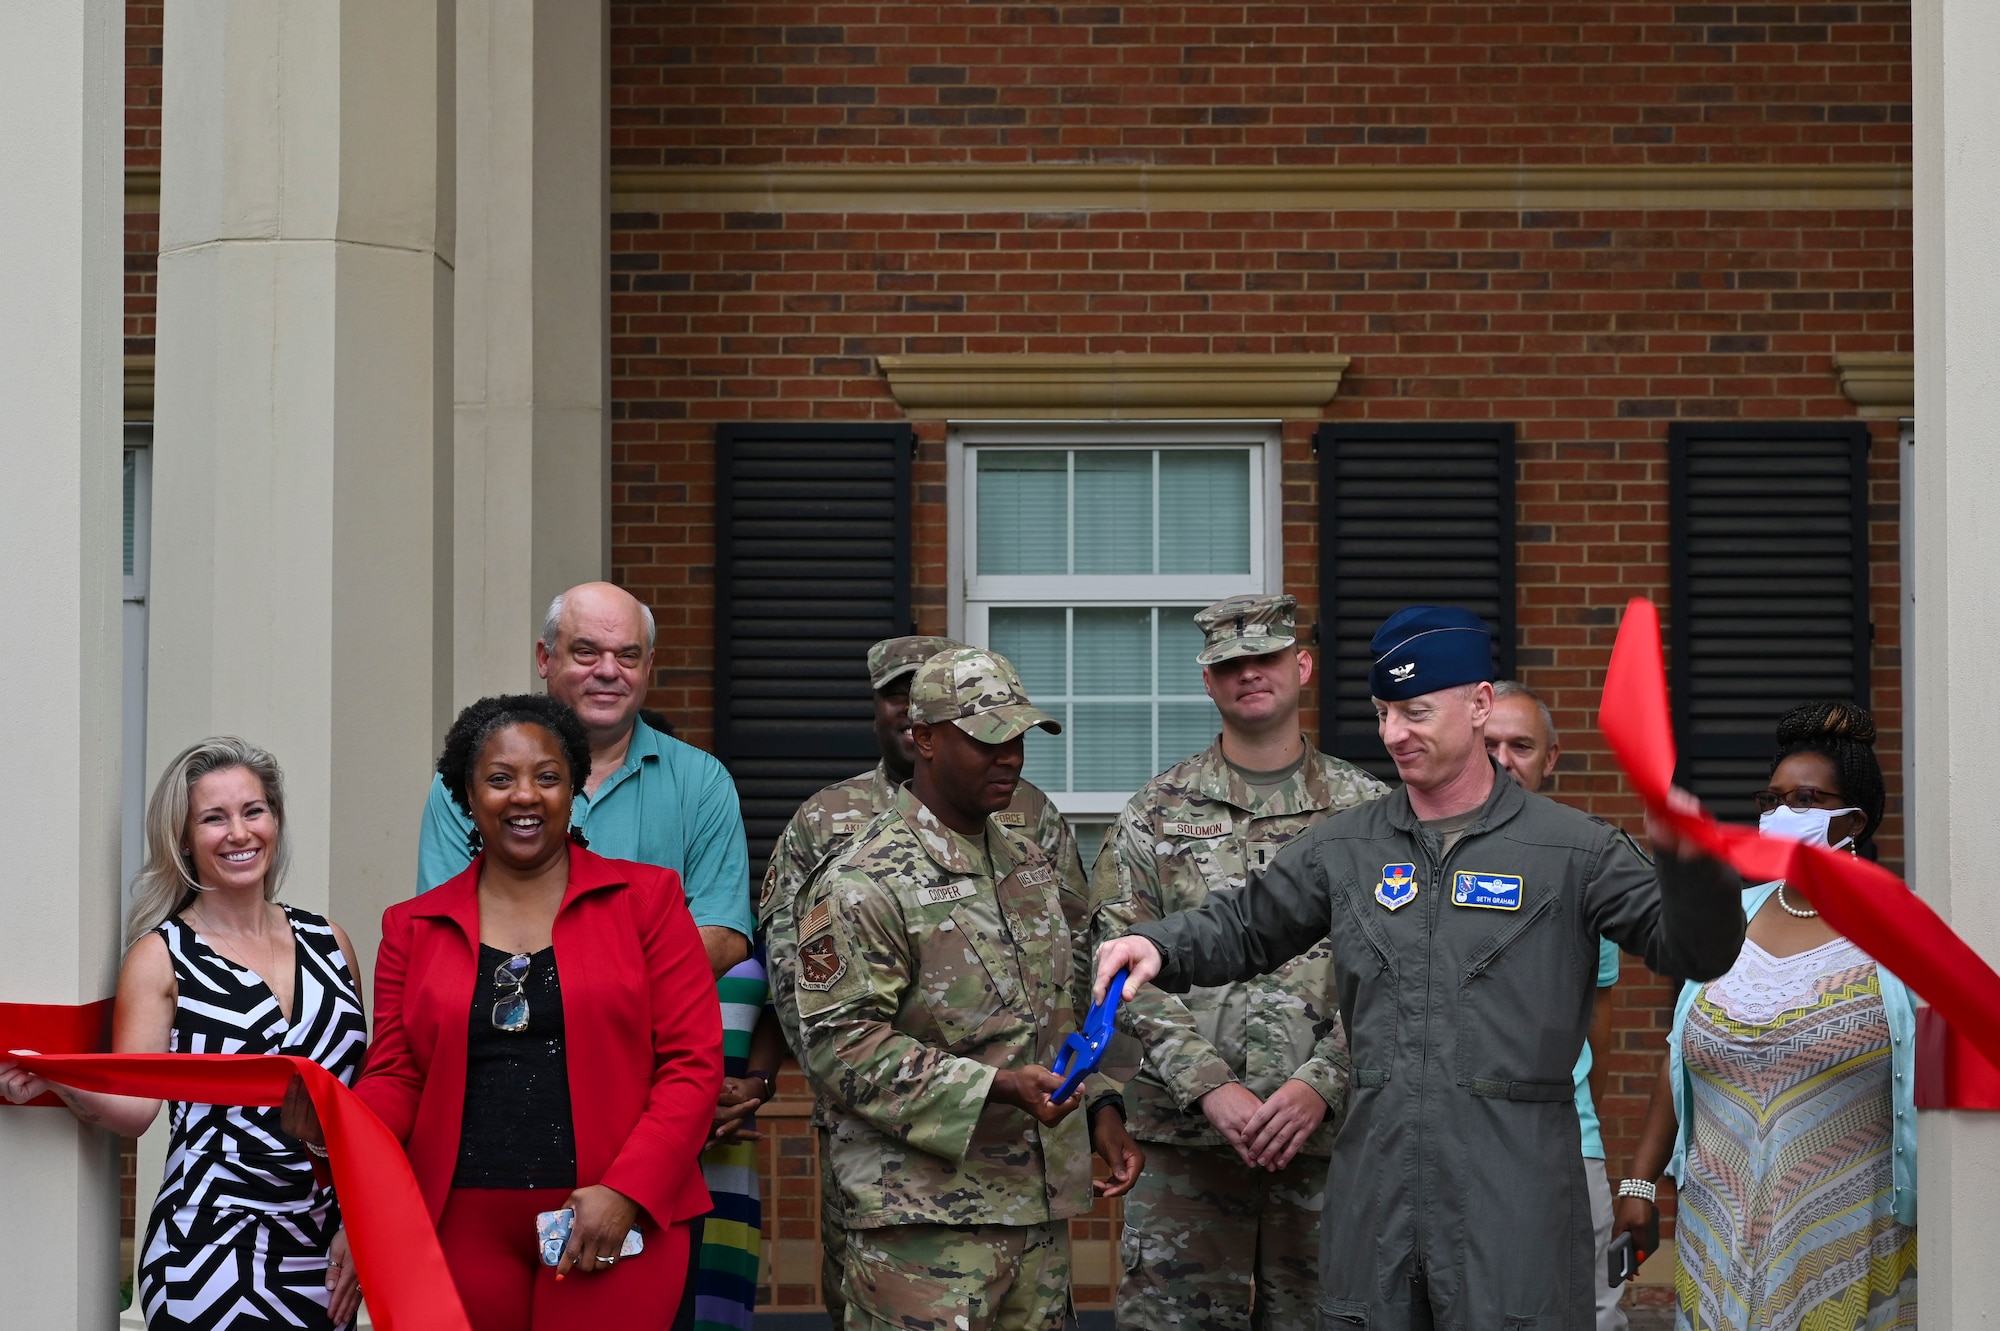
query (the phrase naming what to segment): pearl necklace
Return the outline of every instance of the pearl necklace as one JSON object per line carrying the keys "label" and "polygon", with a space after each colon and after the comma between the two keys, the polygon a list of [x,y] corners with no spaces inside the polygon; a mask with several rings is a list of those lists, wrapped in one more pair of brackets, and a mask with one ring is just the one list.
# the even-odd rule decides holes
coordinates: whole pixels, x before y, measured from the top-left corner
{"label": "pearl necklace", "polygon": [[1781,908],[1794,917],[1803,919],[1817,917],[1820,913],[1815,909],[1800,909],[1790,904],[1787,898],[1785,889],[1786,885],[1782,879],[1777,886],[1776,896]]}

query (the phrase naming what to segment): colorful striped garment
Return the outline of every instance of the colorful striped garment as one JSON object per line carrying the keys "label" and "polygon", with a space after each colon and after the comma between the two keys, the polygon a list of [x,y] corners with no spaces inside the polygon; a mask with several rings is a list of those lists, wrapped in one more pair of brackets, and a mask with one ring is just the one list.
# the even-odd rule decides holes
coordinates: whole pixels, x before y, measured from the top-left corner
{"label": "colorful striped garment", "polygon": [[1735,969],[1703,989],[1685,1020],[1684,1050],[1692,1092],[1690,1144],[1680,1191],[1677,1251],[1678,1329],[1841,1331],[1916,1326],[1916,1229],[1897,1223],[1894,1213],[1890,1036],[1875,963],[1844,937],[1793,956],[1778,959],[1747,940]]}
{"label": "colorful striped garment", "polygon": [[[703,1172],[715,1206],[702,1223],[694,1318],[695,1331],[750,1331],[754,1313],[761,1245],[761,1208],[756,1142],[742,1141],[712,1146],[701,1157]],[[746,1074],[752,1035],[766,1006],[769,986],[760,948],[757,954],[728,971],[718,981],[724,1036],[725,1076],[739,1078]]]}

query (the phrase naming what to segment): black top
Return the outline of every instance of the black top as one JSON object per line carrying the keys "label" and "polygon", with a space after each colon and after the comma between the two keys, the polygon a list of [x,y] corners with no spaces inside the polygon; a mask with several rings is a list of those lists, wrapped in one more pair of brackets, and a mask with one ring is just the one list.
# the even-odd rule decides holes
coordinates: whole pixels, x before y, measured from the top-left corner
{"label": "black top", "polygon": [[465,1094],[459,1157],[452,1187],[493,1189],[572,1188],[576,1186],[576,1155],[566,1059],[563,1005],[553,946],[533,954],[524,990],[530,1006],[528,1027],[516,1033],[495,1028],[491,1018],[499,990],[494,972],[514,954],[482,944],[470,1017]]}

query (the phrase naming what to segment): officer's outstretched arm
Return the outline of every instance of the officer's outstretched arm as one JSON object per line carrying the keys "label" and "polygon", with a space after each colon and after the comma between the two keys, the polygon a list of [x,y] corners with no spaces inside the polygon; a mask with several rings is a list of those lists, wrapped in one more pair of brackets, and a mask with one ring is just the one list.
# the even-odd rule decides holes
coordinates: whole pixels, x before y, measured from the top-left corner
{"label": "officer's outstretched arm", "polygon": [[[1119,1030],[1143,1044],[1147,1063],[1183,1109],[1191,1108],[1210,1092],[1237,1080],[1230,1066],[1200,1028],[1182,1000],[1153,986],[1131,987],[1116,1017]],[[1092,931],[1099,941],[1127,936],[1138,923],[1160,920],[1167,912],[1151,820],[1127,806],[1099,853],[1091,882],[1095,906]],[[1109,973],[1095,985],[1100,990],[1109,982]]]}
{"label": "officer's outstretched arm", "polygon": [[[838,872],[817,888],[799,922],[795,986],[805,1061],[817,1087],[841,1106],[892,1137],[949,1160],[963,1161],[993,1083],[996,1069],[923,1042],[896,1028],[903,997],[914,981],[915,966],[895,899],[861,872]],[[967,972],[963,984],[985,984],[984,972]]]}
{"label": "officer's outstretched arm", "polygon": [[1265,870],[1251,874],[1244,888],[1211,892],[1201,907],[1135,926],[1132,932],[1157,948],[1161,962],[1154,983],[1170,992],[1183,992],[1195,986],[1217,986],[1269,973],[1310,948],[1330,931],[1330,896],[1318,859],[1321,828],[1287,843]]}
{"label": "officer's outstretched arm", "polygon": [[1685,858],[1669,850],[1654,864],[1647,864],[1622,834],[1606,827],[1607,846],[1602,851],[1597,871],[1585,887],[1584,912],[1597,932],[1642,959],[1656,973],[1678,980],[1709,980],[1726,973],[1735,962],[1745,934],[1741,878],[1728,866],[1704,856]]}

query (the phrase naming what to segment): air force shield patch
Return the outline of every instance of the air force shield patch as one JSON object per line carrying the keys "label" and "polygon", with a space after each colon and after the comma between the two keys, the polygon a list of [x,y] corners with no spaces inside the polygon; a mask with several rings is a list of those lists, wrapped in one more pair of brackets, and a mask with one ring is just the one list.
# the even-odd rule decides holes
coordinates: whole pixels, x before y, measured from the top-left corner
{"label": "air force shield patch", "polygon": [[1391,911],[1397,910],[1414,899],[1418,887],[1413,863],[1384,865],[1381,882],[1375,887],[1375,897],[1382,906]]}

